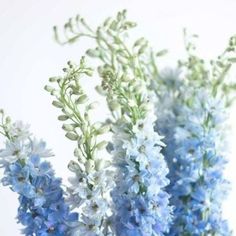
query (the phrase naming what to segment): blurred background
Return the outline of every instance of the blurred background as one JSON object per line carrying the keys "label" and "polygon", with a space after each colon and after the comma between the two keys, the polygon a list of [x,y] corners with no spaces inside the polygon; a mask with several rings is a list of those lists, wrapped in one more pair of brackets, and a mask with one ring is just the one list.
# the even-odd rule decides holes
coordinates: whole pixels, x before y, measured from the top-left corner
{"label": "blurred background", "polygon": [[[107,17],[115,15],[118,10],[127,9],[129,18],[138,23],[138,28],[134,30],[134,35],[145,36],[157,50],[168,48],[169,54],[163,62],[161,66],[168,64],[174,65],[176,60],[184,55],[182,31],[185,26],[191,32],[199,35],[198,50],[203,57],[213,58],[222,52],[227,43],[230,36],[236,33],[236,0],[180,0],[176,1],[170,0],[96,0],[42,0],[38,1],[30,0],[0,0],[0,107],[5,109],[8,114],[15,120],[21,120],[31,124],[31,130],[37,137],[41,137],[47,141],[49,147],[53,148],[55,155],[51,160],[58,176],[63,176],[65,180],[69,174],[66,165],[73,155],[73,143],[64,138],[64,133],[61,129],[62,124],[57,121],[57,110],[51,106],[51,98],[43,89],[50,76],[58,75],[62,73],[61,69],[68,60],[78,61],[84,50],[93,43],[86,40],[71,46],[60,46],[53,41],[52,26],[57,25],[62,26],[68,18],[79,14],[85,17],[90,24],[95,27]],[[230,195],[224,203],[224,215],[230,221],[230,225],[236,233],[236,202],[236,146],[234,142],[236,138],[236,108],[234,107],[231,113],[231,120],[232,128],[230,137],[232,150],[229,156],[229,163],[225,174],[232,183],[232,190]],[[15,221],[16,211],[18,205],[17,196],[8,189],[0,186],[0,236],[18,236],[20,227]],[[90,88],[92,98],[96,100],[96,95],[92,89],[97,81],[88,81],[85,86]],[[99,118],[107,115],[100,106]]]}

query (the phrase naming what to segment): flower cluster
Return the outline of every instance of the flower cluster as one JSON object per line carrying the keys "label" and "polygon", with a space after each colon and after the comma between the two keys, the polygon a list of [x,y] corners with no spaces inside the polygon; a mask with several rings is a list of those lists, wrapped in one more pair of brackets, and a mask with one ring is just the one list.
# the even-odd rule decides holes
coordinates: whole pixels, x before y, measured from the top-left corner
{"label": "flower cluster", "polygon": [[166,177],[168,170],[164,157],[160,152],[164,144],[161,140],[162,138],[158,133],[154,131],[154,121],[156,120],[153,107],[150,102],[150,97],[144,84],[141,80],[133,81],[128,74],[124,74],[117,80],[113,77],[115,74],[111,67],[106,66],[100,69],[100,74],[103,79],[101,88],[107,92],[107,101],[113,115],[112,126],[113,135],[111,152],[113,159],[113,164],[116,168],[115,181],[116,185],[112,191],[113,207],[112,225],[116,235],[127,236],[164,235],[162,234],[168,231],[171,218],[172,209],[169,205],[169,196],[164,189],[170,183]]}
{"label": "flower cluster", "polygon": [[69,206],[65,203],[61,186],[61,179],[55,177],[55,175],[49,162],[40,160],[42,159],[40,158],[52,156],[51,150],[46,149],[46,143],[32,138],[32,137],[28,130],[28,127],[19,122],[11,124],[9,118],[7,118],[5,123],[1,125],[4,134],[8,139],[6,142],[6,147],[0,151],[0,157],[1,167],[4,168],[4,177],[0,180],[4,186],[9,186],[11,190],[19,194],[19,201],[20,205],[18,209],[18,214],[17,216],[18,222],[25,226],[22,232],[25,235],[31,236],[35,235],[39,236],[56,235],[69,235],[71,229],[75,226],[78,216],[76,213],[70,213]]}
{"label": "flower cluster", "polygon": [[[224,152],[219,148],[223,141],[223,125],[218,129],[219,122],[225,119],[221,117],[222,109],[219,99],[218,90],[225,92],[236,86],[228,86],[222,82],[235,59],[227,55],[234,50],[235,38],[232,38],[228,48],[216,61],[211,61],[212,70],[208,71],[204,66],[204,62],[191,53],[195,46],[190,42],[186,42],[186,47],[190,57],[187,62],[179,62],[180,68],[185,70],[185,79],[179,79],[180,70],[166,72],[160,75],[156,62],[155,56],[162,56],[166,51],[155,53],[144,38],[140,38],[131,45],[127,43],[127,30],[134,27],[134,23],[126,20],[126,11],[118,13],[115,19],[108,18],[96,31],[92,30],[82,18],[78,17],[69,20],[65,27],[65,42],[60,41],[56,27],[55,34],[57,41],[63,44],[72,43],[84,36],[94,39],[97,44],[95,48],[87,51],[87,56],[98,59],[103,63],[98,68],[99,75],[102,80],[101,86],[97,87],[97,91],[106,96],[107,102],[112,114],[112,122],[113,140],[111,153],[114,158],[113,162],[117,169],[116,185],[112,192],[112,196],[114,204],[113,226],[117,235],[161,235],[165,233],[172,235],[226,235],[230,233],[221,217],[221,197],[226,194],[228,183],[223,177],[223,167],[226,162]],[[168,224],[170,220],[171,207],[168,206],[168,194],[164,191],[169,182],[166,177],[168,171],[162,153],[168,163],[170,184],[167,189],[172,197],[170,202],[175,206],[174,217],[174,223],[169,234],[168,232]],[[153,126],[155,119],[149,118],[153,112],[145,106],[148,102],[157,104],[156,114],[158,118],[154,133]],[[158,206],[157,215],[153,212],[149,213],[153,203]],[[160,141],[159,132],[164,135],[166,146]],[[162,195],[163,205],[157,199],[158,194]]]}
{"label": "flower cluster", "polygon": [[[127,30],[135,26],[135,24],[126,20],[126,11],[118,13],[117,17],[113,20],[107,19],[104,23],[94,34],[97,41],[96,49],[86,51],[90,57],[98,57],[102,63],[98,68],[98,72],[102,81],[100,86],[97,87],[98,92],[106,95],[107,103],[112,115],[111,121],[113,134],[111,155],[113,159],[113,164],[116,168],[115,183],[116,184],[111,193],[113,202],[112,226],[116,235],[125,236],[135,236],[162,235],[168,231],[172,216],[172,207],[169,206],[169,197],[164,188],[170,183],[166,177],[168,170],[164,157],[160,152],[164,144],[161,140],[162,138],[158,133],[154,131],[154,123],[156,119],[152,103],[155,99],[147,89],[148,80],[140,65],[140,59],[147,47],[147,42],[143,38],[135,41],[131,49],[124,44],[126,36]],[[104,42],[104,45],[99,43],[99,41]]]}
{"label": "flower cluster", "polygon": [[[98,43],[96,49],[86,51],[90,57],[98,57],[102,63],[98,68],[98,72],[102,81],[101,86],[97,86],[97,91],[101,94],[105,94],[108,106],[112,114],[111,123],[113,135],[110,152],[113,159],[113,166],[116,167],[115,184],[116,184],[111,193],[113,205],[112,225],[115,235],[128,236],[162,235],[168,231],[172,216],[172,207],[169,206],[169,197],[164,188],[170,183],[166,177],[168,170],[164,157],[160,152],[164,144],[161,140],[162,138],[158,133],[154,131],[155,118],[153,106],[151,101],[155,100],[147,89],[148,81],[139,64],[139,59],[137,55],[142,55],[144,50],[147,46],[146,40],[142,39],[136,40],[131,50],[124,42],[127,29],[132,28],[135,24],[126,20],[126,11],[119,12],[115,20],[109,19],[94,33]],[[108,43],[102,46],[99,41]],[[116,54],[115,52],[118,47],[119,49]]]}
{"label": "flower cluster", "polygon": [[169,124],[171,128],[176,127],[172,131],[168,130],[168,125],[165,131],[163,128],[163,134],[167,130],[167,134],[173,134],[172,138],[165,140],[169,148],[164,151],[165,156],[166,154],[171,173],[170,177],[171,185],[169,188],[170,193],[172,196],[171,203],[176,206],[174,211],[175,219],[170,235],[180,235],[184,233],[188,235],[231,235],[226,221],[222,219],[222,207],[221,209],[222,200],[227,195],[229,184],[223,177],[223,172],[226,161],[223,146],[222,133],[222,129],[218,129],[222,124],[222,114],[223,110],[219,107],[218,101],[209,101],[209,95],[200,90],[197,95],[193,100],[193,104],[191,107],[187,106],[182,106],[178,111],[178,117],[176,117],[175,123]]}
{"label": "flower cluster", "polygon": [[117,167],[117,173],[116,186],[112,193],[115,208],[114,225],[116,231],[116,235],[125,236],[163,235],[163,233],[168,232],[169,226],[171,219],[171,208],[169,205],[169,196],[163,189],[170,183],[166,177],[168,170],[164,157],[160,152],[162,147],[165,146],[161,140],[163,138],[154,132],[153,125],[156,116],[150,116],[142,120],[140,120],[130,128],[126,126],[118,125],[115,129],[113,137],[113,149],[112,153],[114,158],[114,163]]}
{"label": "flower cluster", "polygon": [[[225,165],[227,162],[226,142],[225,131],[227,127],[228,113],[228,102],[230,95],[224,88],[233,86],[224,82],[221,71],[217,68],[218,74],[212,79],[210,74],[208,73],[202,60],[191,54],[187,64],[180,66],[183,71],[181,74],[179,69],[175,70],[165,70],[159,75],[160,84],[164,87],[157,104],[157,113],[162,112],[157,124],[157,128],[165,138],[164,140],[168,147],[162,151],[166,158],[170,171],[169,177],[171,183],[168,190],[172,197],[170,202],[175,206],[174,217],[174,221],[169,235],[217,235],[228,236],[232,233],[229,228],[227,221],[222,218],[222,201],[227,195],[229,188],[229,182],[225,180],[223,174]],[[223,68],[223,72],[230,62],[225,60],[220,64],[227,63]],[[194,62],[194,66],[189,64]],[[218,80],[219,76],[222,81]]]}
{"label": "flower cluster", "polygon": [[52,83],[58,83],[54,87],[46,86],[45,89],[55,96],[54,105],[62,110],[63,114],[59,116],[59,120],[64,121],[63,128],[66,132],[66,137],[72,141],[76,142],[77,146],[74,151],[75,160],[71,160],[68,165],[69,170],[73,172],[74,176],[69,178],[70,185],[67,189],[69,196],[67,200],[72,208],[77,208],[80,213],[80,216],[77,227],[73,230],[71,235],[97,236],[108,235],[113,235],[111,231],[110,222],[111,206],[109,193],[114,184],[113,178],[113,174],[110,169],[110,163],[109,158],[103,157],[106,153],[99,152],[104,149],[107,143],[102,137],[110,129],[109,125],[98,123],[94,123],[91,119],[91,111],[96,108],[97,102],[89,103],[88,98],[80,85],[80,79],[82,75],[91,75],[92,69],[85,66],[84,58],[82,58],[79,67],[69,62],[68,67],[64,69],[66,76],[49,79]]}
{"label": "flower cluster", "polygon": [[[26,126],[21,123],[11,123],[10,118],[5,116],[1,109],[2,121],[0,133],[7,138],[6,147],[0,151],[0,167],[4,168],[4,176],[1,180],[2,184],[9,187],[19,195],[18,221],[25,226],[22,232],[28,236],[70,235],[75,236],[165,236],[230,236],[232,233],[222,215],[222,201],[229,191],[229,183],[224,177],[224,169],[227,162],[227,146],[226,133],[229,108],[235,98],[236,84],[227,79],[227,75],[236,59],[236,36],[232,37],[225,51],[215,60],[206,63],[195,54],[195,45],[185,38],[185,44],[188,57],[186,61],[178,61],[177,69],[166,69],[161,72],[156,63],[156,57],[162,56],[166,51],[154,52],[146,39],[140,38],[132,42],[128,42],[128,31],[135,27],[135,23],[127,20],[125,10],[118,13],[115,18],[108,18],[95,31],[79,16],[70,19],[64,26],[64,41],[59,37],[57,27],[54,28],[56,41],[62,44],[73,43],[83,36],[94,40],[96,46],[85,51],[90,60],[96,59],[97,76],[101,81],[95,88],[97,92],[105,97],[109,113],[106,120],[102,120],[98,117],[97,102],[92,103],[81,85],[83,77],[92,76],[95,71],[86,65],[84,56],[77,65],[69,61],[62,76],[49,78],[50,84],[45,86],[45,90],[54,97],[52,104],[60,110],[59,120],[63,122],[62,129],[66,132],[65,136],[75,144],[73,160],[69,161],[68,168],[73,174],[66,189],[67,196],[65,201],[60,179],[56,177],[49,162],[41,159],[52,155],[44,142],[33,139]],[[70,213],[74,208],[79,213]]]}

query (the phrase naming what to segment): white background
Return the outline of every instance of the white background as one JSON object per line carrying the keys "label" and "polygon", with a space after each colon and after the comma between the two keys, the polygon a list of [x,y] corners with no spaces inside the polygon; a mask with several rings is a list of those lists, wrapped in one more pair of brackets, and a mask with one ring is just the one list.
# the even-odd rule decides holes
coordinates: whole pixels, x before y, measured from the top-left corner
{"label": "white background", "polygon": [[[73,144],[66,140],[60,124],[56,119],[57,113],[56,109],[51,106],[51,98],[42,88],[47,82],[49,76],[60,74],[62,68],[69,59],[77,61],[89,43],[83,41],[79,44],[72,46],[61,47],[54,42],[52,36],[52,26],[56,24],[61,25],[70,17],[79,13],[95,26],[102,21],[105,17],[114,15],[117,11],[126,8],[129,14],[130,18],[138,22],[139,26],[135,31],[138,35],[145,35],[157,49],[169,48],[170,52],[168,59],[172,62],[183,54],[182,28],[186,27],[192,32],[200,35],[199,50],[203,56],[214,57],[222,51],[227,42],[229,36],[236,33],[236,0],[124,0],[43,0],[39,1],[27,0],[0,0],[0,107],[4,108],[13,119],[22,120],[31,124],[32,131],[38,137],[43,137],[53,149],[56,156],[51,160],[58,175],[66,177],[69,173],[66,167],[68,161],[72,158]],[[8,189],[0,186],[0,236],[18,236],[20,227],[15,220],[17,205],[17,196]],[[231,194],[224,205],[224,214],[230,222],[232,228],[236,229],[236,169],[236,148],[233,148],[226,174],[233,184]],[[231,141],[236,140],[236,120],[235,109],[232,109],[232,132]],[[100,112],[101,116],[107,115]]]}

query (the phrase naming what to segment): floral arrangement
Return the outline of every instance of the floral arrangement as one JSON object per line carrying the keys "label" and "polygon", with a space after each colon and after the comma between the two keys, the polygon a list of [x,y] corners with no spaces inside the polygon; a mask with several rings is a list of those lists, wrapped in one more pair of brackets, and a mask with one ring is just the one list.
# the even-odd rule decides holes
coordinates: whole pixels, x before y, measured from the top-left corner
{"label": "floral arrangement", "polygon": [[[49,78],[50,84],[45,86],[45,90],[53,96],[53,105],[61,111],[58,120],[63,122],[63,128],[66,137],[74,143],[74,158],[68,162],[68,168],[71,172],[68,186],[62,186],[61,179],[57,178],[51,164],[43,159],[53,155],[44,142],[33,138],[28,126],[20,122],[12,123],[10,118],[1,110],[2,122],[0,126],[0,132],[6,139],[5,148],[0,150],[0,164],[4,171],[1,182],[19,195],[18,222],[23,225],[22,234],[28,236],[70,235],[75,236],[165,236],[228,236],[233,235],[227,222],[222,216],[222,202],[230,188],[230,184],[224,177],[224,168],[227,162],[227,144],[229,112],[235,98],[234,93],[236,85],[228,76],[232,66],[236,61],[236,36],[231,37],[225,51],[214,60],[206,61],[197,55],[194,40],[197,35],[185,35],[186,59],[178,61],[176,68],[159,69],[158,62],[167,51],[155,52],[146,39],[142,38],[132,41],[129,36],[129,31],[137,25],[127,19],[125,11],[121,11],[116,17],[107,19],[94,31],[80,15],[72,18],[65,24],[63,34],[54,26],[55,39],[62,45],[75,43],[81,38],[87,38],[94,41],[94,48],[88,49],[78,64],[69,62],[63,70],[63,75]],[[107,118],[101,121],[96,118],[97,102],[91,100],[83,85],[85,77],[99,77],[99,85],[94,89],[105,98],[109,113]],[[88,65],[91,60],[96,67],[92,68]]]}

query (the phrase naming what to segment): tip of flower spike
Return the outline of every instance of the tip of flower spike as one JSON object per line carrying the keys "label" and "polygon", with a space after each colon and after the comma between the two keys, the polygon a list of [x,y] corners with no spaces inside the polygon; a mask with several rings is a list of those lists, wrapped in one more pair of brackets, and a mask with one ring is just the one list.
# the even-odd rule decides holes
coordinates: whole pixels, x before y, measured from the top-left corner
{"label": "tip of flower spike", "polygon": [[73,68],[74,67],[74,63],[72,61],[68,61],[67,63],[69,67],[69,68]]}

